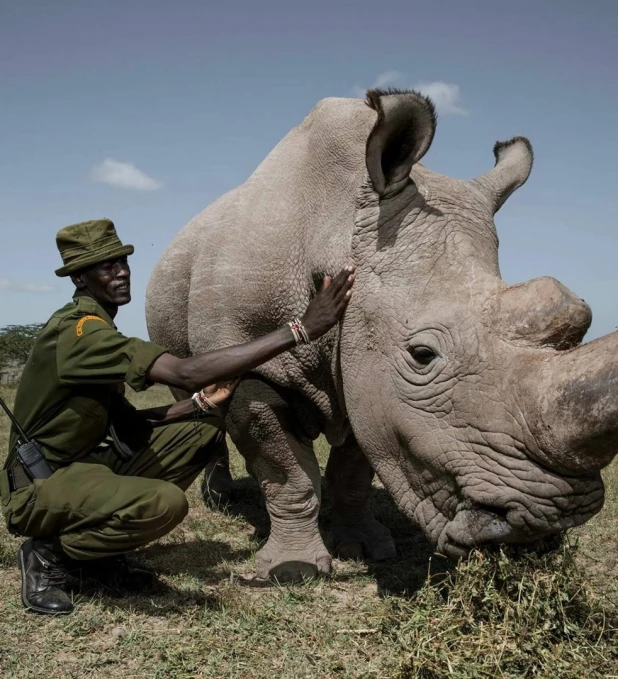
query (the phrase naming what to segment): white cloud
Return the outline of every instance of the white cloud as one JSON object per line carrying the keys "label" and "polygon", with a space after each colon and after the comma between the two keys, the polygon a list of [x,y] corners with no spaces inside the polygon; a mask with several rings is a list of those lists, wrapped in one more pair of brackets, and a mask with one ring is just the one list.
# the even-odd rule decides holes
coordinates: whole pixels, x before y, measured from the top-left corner
{"label": "white cloud", "polygon": [[[420,92],[427,96],[432,100],[440,114],[445,115],[467,115],[468,111],[462,106],[460,87],[455,84],[438,81],[433,82],[419,83],[413,86],[402,86],[403,89],[412,89]],[[394,70],[389,70],[380,74],[371,87],[376,88],[381,88],[394,85],[403,80],[405,76],[401,72]],[[364,98],[367,88],[356,86],[353,89],[355,97]]]}
{"label": "white cloud", "polygon": [[390,70],[382,73],[378,76],[373,86],[374,88],[379,88],[394,84],[394,83],[402,78],[402,74],[398,71],[394,70]]}
{"label": "white cloud", "polygon": [[24,293],[33,293],[37,294],[44,293],[49,293],[57,291],[57,286],[43,285],[28,283],[18,283],[12,282],[7,279],[0,279],[0,291]]}
{"label": "white cloud", "polygon": [[112,186],[118,188],[142,191],[156,191],[162,187],[162,183],[146,174],[130,163],[121,162],[112,158],[107,158],[100,163],[94,166],[91,171],[91,177],[93,181],[107,184]]}
{"label": "white cloud", "polygon": [[353,93],[355,97],[364,99],[368,89],[377,88],[383,88],[393,84],[402,78],[403,74],[395,70],[388,70],[378,75],[373,84],[369,87],[361,87],[357,85],[353,89]]}
{"label": "white cloud", "polygon": [[467,115],[468,111],[461,106],[461,97],[459,85],[437,81],[434,82],[417,84],[412,89],[416,90],[429,97],[435,105],[438,112],[444,115]]}

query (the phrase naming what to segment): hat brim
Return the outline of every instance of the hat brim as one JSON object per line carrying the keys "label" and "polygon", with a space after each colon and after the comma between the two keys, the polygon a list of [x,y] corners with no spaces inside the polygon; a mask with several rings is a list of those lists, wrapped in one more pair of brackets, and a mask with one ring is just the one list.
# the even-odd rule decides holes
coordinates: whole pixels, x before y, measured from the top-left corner
{"label": "hat brim", "polygon": [[76,258],[68,264],[61,267],[54,272],[59,277],[65,277],[71,274],[84,269],[97,263],[112,259],[130,255],[134,253],[134,245],[122,245],[122,246],[111,248],[108,250],[101,250],[95,253],[85,256]]}

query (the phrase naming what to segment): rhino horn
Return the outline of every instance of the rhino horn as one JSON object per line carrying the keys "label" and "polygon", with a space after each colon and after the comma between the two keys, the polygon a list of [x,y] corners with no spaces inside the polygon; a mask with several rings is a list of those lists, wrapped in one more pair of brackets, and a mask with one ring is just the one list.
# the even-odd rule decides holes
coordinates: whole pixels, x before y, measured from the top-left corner
{"label": "rhino horn", "polygon": [[493,152],[496,161],[493,169],[470,182],[481,190],[489,199],[493,213],[497,212],[512,193],[518,188],[525,183],[529,176],[533,165],[533,149],[528,139],[518,136],[504,142],[496,142]]}
{"label": "rhino horn", "polygon": [[487,321],[500,336],[508,341],[521,346],[540,347],[552,347],[558,350],[566,350],[578,346],[582,341],[592,321],[592,311],[585,301],[578,297],[558,281],[550,277],[541,277],[522,283],[502,288],[487,301],[486,312]]}
{"label": "rhino horn", "polygon": [[377,119],[367,140],[366,149],[366,164],[373,188],[380,196],[400,190],[408,181],[412,166],[422,158],[431,145],[436,127],[437,117],[432,101],[415,91],[390,89],[386,90],[372,89],[367,92],[367,105],[377,112]]}
{"label": "rhino horn", "polygon": [[550,359],[540,391],[541,397],[535,429],[537,440],[550,458],[562,468],[571,472],[584,473],[600,469],[609,464],[618,451],[618,365],[615,358],[618,352],[618,331],[569,351],[561,352]]}

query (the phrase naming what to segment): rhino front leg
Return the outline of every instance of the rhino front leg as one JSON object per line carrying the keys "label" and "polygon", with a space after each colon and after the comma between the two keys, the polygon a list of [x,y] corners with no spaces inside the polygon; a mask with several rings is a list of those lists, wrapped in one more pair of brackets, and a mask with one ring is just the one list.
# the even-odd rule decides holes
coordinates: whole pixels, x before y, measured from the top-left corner
{"label": "rhino front leg", "polygon": [[244,379],[236,390],[227,418],[228,431],[239,451],[246,459],[248,468],[260,484],[271,522],[271,531],[266,544],[256,553],[256,567],[258,578],[272,577],[282,582],[299,581],[306,577],[330,574],[331,558],[318,531],[318,516],[321,492],[320,470],[313,449],[312,443],[295,434],[294,413],[285,398],[272,387],[257,378]]}
{"label": "rhino front leg", "polygon": [[332,504],[332,519],[330,540],[333,552],[338,556],[345,559],[360,559],[364,557],[378,561],[396,557],[396,547],[389,530],[375,519],[370,508],[370,501],[374,471],[358,445],[353,435],[350,435],[341,446],[332,447],[326,470],[326,480]]}

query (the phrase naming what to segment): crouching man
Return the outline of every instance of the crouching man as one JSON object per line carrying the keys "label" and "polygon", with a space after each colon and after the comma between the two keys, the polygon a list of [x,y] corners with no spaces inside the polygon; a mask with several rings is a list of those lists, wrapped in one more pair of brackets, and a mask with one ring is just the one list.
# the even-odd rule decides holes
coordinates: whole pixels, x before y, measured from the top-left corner
{"label": "crouching man", "polygon": [[[252,342],[183,359],[176,358],[154,343],[123,336],[113,324],[119,307],[131,301],[129,257],[135,248],[121,243],[110,220],[96,220],[68,226],[57,234],[56,242],[64,264],[55,274],[71,279],[76,288],[72,301],[53,314],[38,336],[22,375],[15,402],[15,414],[26,434],[38,442],[53,473],[48,479],[31,479],[15,456],[16,432],[12,430],[9,455],[0,479],[2,510],[10,533],[27,537],[17,554],[22,580],[22,601],[27,608],[46,614],[69,613],[74,607],[66,590],[71,572],[94,578],[128,582],[134,587],[152,580],[152,573],[131,566],[123,555],[168,533],[183,520],[189,509],[184,492],[211,460],[220,458],[226,441],[219,406],[232,394],[238,377],[299,343],[319,338],[339,321],[347,305],[354,277],[351,266],[331,280],[327,278],[302,317]],[[137,410],[123,397],[125,384],[140,392],[156,382],[194,393],[194,397],[160,408]]]}

